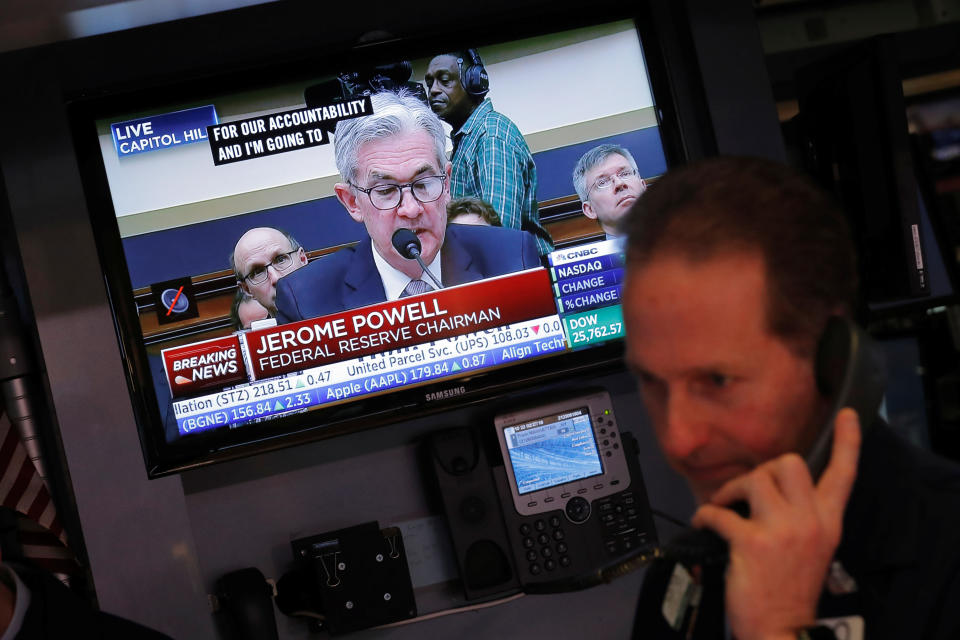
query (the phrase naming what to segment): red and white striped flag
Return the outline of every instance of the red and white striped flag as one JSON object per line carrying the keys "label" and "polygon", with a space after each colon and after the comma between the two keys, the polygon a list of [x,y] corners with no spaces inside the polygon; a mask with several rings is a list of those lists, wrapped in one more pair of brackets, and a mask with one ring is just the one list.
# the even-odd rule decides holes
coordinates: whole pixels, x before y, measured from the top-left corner
{"label": "red and white striped flag", "polygon": [[48,487],[23,443],[17,430],[0,407],[0,504],[19,513],[18,524],[20,540],[24,556],[36,564],[55,574],[71,574],[77,572],[78,564],[68,548],[66,533],[58,518]]}

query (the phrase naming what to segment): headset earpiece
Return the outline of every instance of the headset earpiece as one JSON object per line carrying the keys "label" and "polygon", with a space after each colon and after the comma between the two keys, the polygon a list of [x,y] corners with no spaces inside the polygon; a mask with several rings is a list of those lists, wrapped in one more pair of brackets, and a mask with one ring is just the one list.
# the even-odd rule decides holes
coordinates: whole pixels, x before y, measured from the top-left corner
{"label": "headset earpiece", "polygon": [[[466,92],[471,96],[477,98],[483,98],[489,91],[489,80],[487,72],[477,51],[471,48],[466,50],[462,56],[458,56],[457,61],[460,74],[460,82]],[[465,61],[464,56],[469,59]]]}

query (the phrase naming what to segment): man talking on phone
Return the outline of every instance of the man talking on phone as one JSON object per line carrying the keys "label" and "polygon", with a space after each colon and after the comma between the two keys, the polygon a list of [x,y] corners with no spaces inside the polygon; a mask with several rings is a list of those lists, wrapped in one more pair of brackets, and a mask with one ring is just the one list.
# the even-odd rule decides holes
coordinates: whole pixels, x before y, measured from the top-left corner
{"label": "man talking on phone", "polygon": [[[685,477],[700,506],[692,518],[693,527],[712,530],[729,545],[729,561],[714,582],[696,562],[676,563],[660,559],[647,571],[635,625],[635,638],[735,638],[739,640],[813,638],[960,638],[960,467],[906,444],[875,415],[861,415],[846,407],[834,416],[833,401],[819,392],[813,369],[818,342],[831,316],[851,317],[857,289],[856,258],[844,218],[826,194],[789,168],[760,159],[717,158],[667,173],[639,199],[622,224],[629,237],[623,303],[629,360],[659,444],[671,465]],[[825,428],[832,428],[832,450],[822,474],[813,478],[803,457]],[[737,502],[748,505],[748,511],[729,508]]]}

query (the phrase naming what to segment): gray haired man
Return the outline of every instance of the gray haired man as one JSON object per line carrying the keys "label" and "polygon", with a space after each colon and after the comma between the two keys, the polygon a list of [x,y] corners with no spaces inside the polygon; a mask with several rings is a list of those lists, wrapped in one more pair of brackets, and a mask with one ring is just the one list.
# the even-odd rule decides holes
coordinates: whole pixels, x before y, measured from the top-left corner
{"label": "gray haired man", "polygon": [[578,162],[573,173],[573,181],[575,189],[583,204],[583,213],[588,217],[597,220],[608,237],[620,235],[617,223],[646,189],[646,183],[640,175],[636,162],[630,152],[625,147],[614,144],[602,144],[585,153]]}
{"label": "gray haired man", "polygon": [[342,180],[335,185],[336,196],[353,220],[364,225],[367,235],[354,246],[324,257],[278,282],[278,319],[281,323],[305,319],[411,295],[435,288],[432,280],[415,261],[400,255],[392,244],[393,233],[402,228],[414,232],[421,243],[421,257],[432,275],[445,287],[540,266],[535,239],[528,233],[510,229],[461,225],[448,229],[446,207],[450,199],[451,166],[445,156],[445,134],[440,120],[424,103],[403,89],[399,93],[385,92],[372,95],[373,115],[339,122],[335,132],[335,157]]}

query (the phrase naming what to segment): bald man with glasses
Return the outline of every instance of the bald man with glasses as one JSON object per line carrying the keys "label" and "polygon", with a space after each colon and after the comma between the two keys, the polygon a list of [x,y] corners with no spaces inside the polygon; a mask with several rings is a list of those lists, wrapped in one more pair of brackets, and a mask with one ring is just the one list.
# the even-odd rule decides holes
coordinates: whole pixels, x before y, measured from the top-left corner
{"label": "bald man with glasses", "polygon": [[[359,243],[313,262],[277,282],[277,319],[282,324],[435,290],[434,277],[444,288],[540,266],[536,238],[527,232],[510,229],[446,224],[451,166],[445,155],[445,133],[438,117],[413,95],[403,91],[374,94],[373,115],[340,122],[335,131],[335,157],[342,181],[335,185],[336,196],[353,220],[365,226],[366,236]],[[403,257],[392,245],[393,234],[401,228],[415,233],[421,245],[421,257],[430,273],[426,274],[417,261]]]}
{"label": "bald man with glasses", "polygon": [[282,277],[306,265],[308,260],[304,250],[298,241],[288,233],[271,227],[259,227],[248,230],[238,241],[229,259],[240,289],[248,296],[260,303],[272,316],[276,315],[277,282]]}

